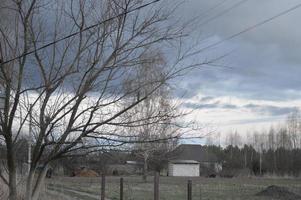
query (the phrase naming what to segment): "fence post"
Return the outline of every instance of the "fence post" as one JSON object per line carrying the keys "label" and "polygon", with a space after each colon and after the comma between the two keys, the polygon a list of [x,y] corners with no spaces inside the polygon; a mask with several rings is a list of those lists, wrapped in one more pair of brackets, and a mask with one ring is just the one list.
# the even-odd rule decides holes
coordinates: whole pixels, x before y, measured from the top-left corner
{"label": "fence post", "polygon": [[154,200],[159,200],[159,173],[157,172],[155,172],[154,181]]}
{"label": "fence post", "polygon": [[187,187],[187,200],[192,200],[192,180],[188,180]]}
{"label": "fence post", "polygon": [[120,200],[123,200],[123,185],[124,179],[122,178],[120,178]]}
{"label": "fence post", "polygon": [[200,200],[202,200],[202,191],[200,187]]}
{"label": "fence post", "polygon": [[106,183],[105,179],[105,175],[103,174],[102,173],[101,182],[101,200],[105,200],[105,183]]}

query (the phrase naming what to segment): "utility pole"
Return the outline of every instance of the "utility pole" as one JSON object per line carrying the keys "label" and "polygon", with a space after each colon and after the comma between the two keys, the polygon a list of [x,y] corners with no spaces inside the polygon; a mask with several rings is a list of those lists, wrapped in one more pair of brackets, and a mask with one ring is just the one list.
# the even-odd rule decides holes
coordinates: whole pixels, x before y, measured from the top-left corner
{"label": "utility pole", "polygon": [[31,164],[31,150],[32,140],[31,142],[32,138],[32,104],[30,104],[29,117],[29,130],[28,145],[28,175],[30,174]]}
{"label": "utility pole", "polygon": [[245,147],[244,158],[244,166],[246,170],[247,167],[247,149]]}
{"label": "utility pole", "polygon": [[260,170],[260,175],[262,175],[262,159],[263,147],[263,143],[261,143],[260,152],[260,158],[259,163],[260,161],[259,166],[260,164],[259,168],[260,166],[259,172]]}

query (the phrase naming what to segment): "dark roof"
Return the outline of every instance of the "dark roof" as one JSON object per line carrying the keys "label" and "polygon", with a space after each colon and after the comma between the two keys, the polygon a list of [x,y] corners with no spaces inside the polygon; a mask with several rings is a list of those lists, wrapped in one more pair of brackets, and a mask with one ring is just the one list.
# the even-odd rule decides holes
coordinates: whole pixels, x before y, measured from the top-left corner
{"label": "dark roof", "polygon": [[182,144],[174,150],[173,160],[194,160],[200,162],[218,162],[218,160],[215,154],[209,151],[207,147],[206,146],[198,145],[186,144]]}
{"label": "dark roof", "polygon": [[199,164],[199,162],[194,160],[171,160],[170,163],[177,164]]}

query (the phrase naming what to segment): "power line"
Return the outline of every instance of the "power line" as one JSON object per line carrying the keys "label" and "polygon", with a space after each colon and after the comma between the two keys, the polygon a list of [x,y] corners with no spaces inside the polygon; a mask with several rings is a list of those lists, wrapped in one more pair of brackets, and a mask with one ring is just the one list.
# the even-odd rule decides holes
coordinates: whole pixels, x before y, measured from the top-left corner
{"label": "power line", "polygon": [[245,33],[255,29],[261,26],[262,26],[267,23],[274,20],[275,19],[285,15],[301,7],[301,3],[293,7],[279,13],[278,14],[271,17],[253,25],[239,32],[225,38],[217,42],[203,48],[193,53],[189,54],[189,56],[194,55],[211,48],[219,45],[223,43],[239,36]]}
{"label": "power line", "polygon": [[203,12],[202,10],[200,14],[201,15],[199,15],[195,18],[198,18],[204,16],[204,17],[209,16],[207,14],[221,6],[228,1],[230,0],[224,0],[216,4],[208,9],[207,9]]}
{"label": "power line", "polygon": [[[8,60],[6,61],[0,62],[0,64],[6,64],[10,62],[23,57],[31,54],[41,50],[55,44],[64,40],[72,37],[80,33],[88,30],[119,17],[124,15],[146,7],[150,5],[158,2],[162,0],[155,0],[148,3],[147,3],[135,8],[123,13],[117,15],[95,24],[87,27],[82,30],[78,31],[59,39],[55,40],[52,42],[35,49]],[[201,52],[211,48],[217,46],[238,36],[255,29],[275,19],[285,15],[301,7],[301,4],[297,4],[297,5],[291,8],[277,14],[269,18],[251,26],[243,30],[224,39],[205,47],[189,55],[193,55]],[[240,4],[244,2],[248,0],[244,0],[237,3]],[[234,4],[236,5],[235,8],[238,4]]]}
{"label": "power line", "polygon": [[1,62],[1,60],[0,59],[0,64],[6,64],[15,60],[31,54],[39,51],[43,49],[53,45],[67,39],[75,36],[81,33],[96,27],[114,19],[118,18],[124,15],[128,14],[146,7],[150,5],[158,2],[162,0],[154,0],[150,2],[137,7],[127,11],[114,16],[97,23],[87,27],[79,31],[77,31],[71,34],[53,41],[38,48],[36,48],[32,50],[15,57],[11,59]]}
{"label": "power line", "polygon": [[237,7],[243,4],[244,3],[245,3],[249,0],[242,0],[238,2],[233,5],[227,9],[226,9],[210,18],[202,22],[198,25],[202,26],[209,23],[210,22],[226,14]]}

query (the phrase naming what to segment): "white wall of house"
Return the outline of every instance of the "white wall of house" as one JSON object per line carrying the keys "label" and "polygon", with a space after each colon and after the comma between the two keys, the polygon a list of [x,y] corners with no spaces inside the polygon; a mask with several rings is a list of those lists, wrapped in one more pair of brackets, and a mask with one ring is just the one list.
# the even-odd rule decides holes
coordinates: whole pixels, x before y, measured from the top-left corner
{"label": "white wall of house", "polygon": [[195,163],[193,164],[188,164],[182,163],[184,164],[174,163],[169,163],[168,172],[170,177],[171,176],[182,176],[195,177],[200,175],[200,165]]}

